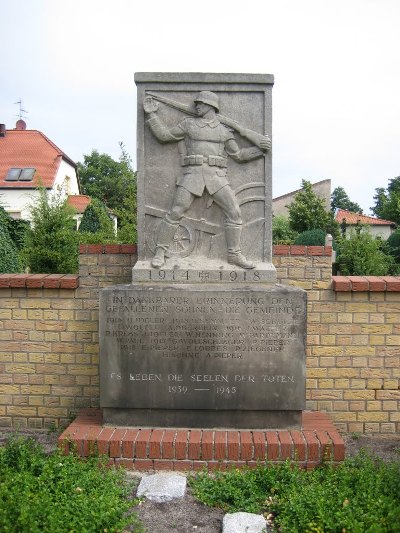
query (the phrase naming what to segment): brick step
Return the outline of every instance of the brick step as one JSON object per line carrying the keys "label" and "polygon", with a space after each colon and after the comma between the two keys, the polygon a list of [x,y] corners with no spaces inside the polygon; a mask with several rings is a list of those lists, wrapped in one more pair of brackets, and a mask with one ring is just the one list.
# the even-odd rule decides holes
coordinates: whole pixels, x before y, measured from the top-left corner
{"label": "brick step", "polygon": [[301,430],[255,430],[185,429],[119,427],[102,426],[101,410],[84,410],[58,438],[58,444],[65,454],[74,448],[80,456],[84,457],[95,451],[109,456],[111,464],[122,465],[131,470],[148,471],[166,470],[187,471],[206,469],[212,470],[246,466],[253,467],[266,460],[275,464],[289,459],[306,468],[312,468],[327,460],[337,463],[343,460],[345,455],[344,441],[326,414],[318,412],[304,412]]}

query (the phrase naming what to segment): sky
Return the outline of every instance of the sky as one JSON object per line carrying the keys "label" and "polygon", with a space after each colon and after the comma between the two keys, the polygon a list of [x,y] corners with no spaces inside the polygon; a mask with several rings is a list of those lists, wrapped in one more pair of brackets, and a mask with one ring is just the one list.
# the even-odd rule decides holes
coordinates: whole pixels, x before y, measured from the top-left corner
{"label": "sky", "polygon": [[1,43],[0,62],[0,121],[10,129],[16,126],[21,98],[28,129],[41,130],[74,161],[80,161],[94,149],[118,159],[120,154],[119,142],[123,142],[136,167],[136,101],[135,72],[225,72],[273,74],[275,78],[273,93],[273,197],[279,196],[300,188],[302,179],[316,182],[328,178],[332,180],[332,189],[342,186],[352,201],[358,202],[368,215],[376,187],[387,187],[390,179],[400,175],[400,0],[155,0],[0,0]]}

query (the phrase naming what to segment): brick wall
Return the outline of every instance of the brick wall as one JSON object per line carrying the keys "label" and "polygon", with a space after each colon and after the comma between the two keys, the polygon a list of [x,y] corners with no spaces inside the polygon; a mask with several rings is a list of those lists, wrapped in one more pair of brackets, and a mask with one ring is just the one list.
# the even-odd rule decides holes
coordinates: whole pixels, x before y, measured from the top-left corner
{"label": "brick wall", "polygon": [[[104,246],[88,245],[81,247],[79,276],[47,275],[0,275],[0,425],[8,427],[22,426],[36,428],[63,425],[82,407],[97,407],[99,402],[98,292],[100,288],[119,283],[130,283],[131,268],[136,259],[136,247],[113,245]],[[350,432],[390,434],[400,431],[399,401],[400,353],[400,278],[383,277],[349,278],[331,276],[331,249],[323,247],[275,246],[274,260],[279,282],[303,287],[308,293],[307,360],[307,409],[328,411],[340,430]]]}
{"label": "brick wall", "polygon": [[400,392],[399,388],[400,368],[400,277],[331,277],[329,250],[322,247],[274,247],[274,262],[281,282],[293,284],[306,289],[308,294],[307,337],[307,409],[329,412],[337,427],[344,432],[393,434],[400,432]]}
{"label": "brick wall", "polygon": [[40,428],[52,426],[66,425],[81,407],[98,407],[99,401],[98,290],[108,284],[127,283],[131,280],[131,268],[136,259],[136,247],[111,245],[105,246],[90,245],[81,247],[79,276],[45,275],[0,275],[0,425],[4,427],[21,427]]}

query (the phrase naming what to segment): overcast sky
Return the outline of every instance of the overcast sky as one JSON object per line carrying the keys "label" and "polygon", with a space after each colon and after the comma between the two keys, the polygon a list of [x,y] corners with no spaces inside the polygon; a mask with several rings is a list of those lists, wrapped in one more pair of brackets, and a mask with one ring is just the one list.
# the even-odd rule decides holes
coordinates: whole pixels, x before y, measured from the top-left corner
{"label": "overcast sky", "polygon": [[400,0],[161,0],[0,0],[1,43],[0,60],[0,122],[14,128],[19,108],[14,102],[22,98],[28,128],[41,130],[75,161],[79,161],[94,148],[117,159],[120,153],[118,142],[123,141],[135,164],[136,91],[133,79],[135,72],[220,72],[269,73],[275,76],[273,95],[273,196],[280,196],[300,187],[302,178],[315,182],[327,178],[332,179],[332,189],[341,185],[353,201],[357,201],[368,215],[376,187],[387,187],[389,179],[400,175]]}

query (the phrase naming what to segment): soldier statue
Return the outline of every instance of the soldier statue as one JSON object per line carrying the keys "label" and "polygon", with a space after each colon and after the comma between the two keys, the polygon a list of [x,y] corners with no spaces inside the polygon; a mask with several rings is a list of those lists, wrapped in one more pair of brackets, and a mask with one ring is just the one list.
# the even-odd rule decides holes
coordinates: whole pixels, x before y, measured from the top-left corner
{"label": "soldier statue", "polygon": [[242,222],[240,206],[227,178],[228,156],[240,163],[251,161],[262,157],[271,146],[271,142],[268,136],[260,136],[259,147],[239,148],[232,130],[221,123],[218,117],[219,101],[217,94],[209,91],[201,91],[194,101],[198,117],[186,117],[177,125],[171,128],[167,128],[157,114],[159,104],[150,96],[145,97],[143,106],[145,112],[149,117],[147,122],[156,139],[161,143],[178,142],[183,175],[177,179],[177,187],[171,209],[159,225],[156,237],[156,251],[151,263],[154,268],[161,268],[165,262],[165,255],[184,215],[196,197],[202,197],[205,188],[213,200],[222,210],[225,216],[224,225],[228,254],[227,259],[228,263],[246,269],[253,269],[256,265],[249,261],[241,252],[241,242]]}

